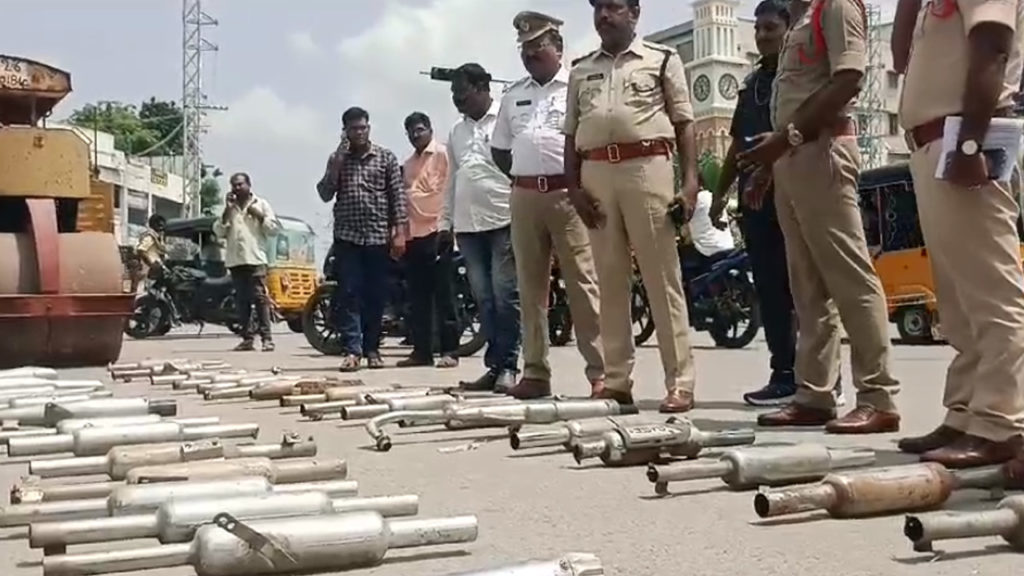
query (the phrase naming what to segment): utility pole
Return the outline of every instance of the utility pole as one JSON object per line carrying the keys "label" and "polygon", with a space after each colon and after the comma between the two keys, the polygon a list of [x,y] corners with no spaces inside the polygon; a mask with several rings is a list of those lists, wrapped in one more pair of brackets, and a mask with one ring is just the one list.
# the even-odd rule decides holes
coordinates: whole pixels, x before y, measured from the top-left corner
{"label": "utility pole", "polygon": [[207,127],[204,123],[206,110],[226,110],[226,107],[209,105],[203,89],[203,53],[217,51],[219,46],[204,39],[203,32],[204,27],[216,26],[218,22],[202,11],[202,0],[183,0],[182,20],[183,38],[183,63],[182,108],[184,121],[183,132],[184,195],[183,216],[198,217],[201,211],[200,192],[202,181],[203,163],[201,137],[205,132]]}
{"label": "utility pole", "polygon": [[859,134],[858,141],[861,152],[864,169],[880,167],[883,163],[885,154],[883,138],[888,132],[883,97],[887,71],[883,54],[885,43],[882,37],[881,10],[877,4],[867,4],[866,8],[868,34],[866,50],[867,54],[867,65],[864,82],[857,109]]}

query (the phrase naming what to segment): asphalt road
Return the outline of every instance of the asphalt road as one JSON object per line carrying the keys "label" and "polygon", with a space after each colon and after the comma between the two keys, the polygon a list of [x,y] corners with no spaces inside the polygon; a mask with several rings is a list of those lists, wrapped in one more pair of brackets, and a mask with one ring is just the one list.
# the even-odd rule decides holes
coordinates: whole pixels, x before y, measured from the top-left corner
{"label": "asphalt road", "polygon": [[[388,453],[373,452],[363,427],[332,419],[308,423],[293,409],[282,409],[274,402],[258,403],[231,401],[205,403],[195,395],[178,396],[184,415],[218,415],[226,422],[257,422],[262,426],[261,441],[274,442],[284,430],[316,436],[321,456],[347,457],[351,477],[360,481],[361,495],[417,493],[421,498],[421,517],[474,514],[479,518],[479,539],[471,544],[390,552],[384,565],[345,573],[386,576],[447,575],[556,556],[569,551],[598,553],[608,575],[621,576],[770,576],[985,575],[1012,574],[1020,559],[996,538],[940,543],[940,555],[914,553],[902,532],[902,515],[863,520],[832,520],[821,513],[773,522],[758,520],[752,506],[753,493],[725,491],[716,479],[673,488],[681,493],[657,499],[642,468],[606,469],[596,465],[578,466],[567,452],[514,453],[501,430],[450,432],[399,431],[393,434],[394,448]],[[769,356],[762,340],[740,351],[717,350],[704,335],[698,335],[698,408],[691,417],[706,430],[753,426],[757,412],[742,405],[740,394],[764,380]],[[222,359],[237,367],[255,370],[278,366],[303,374],[332,374],[336,361],[313,352],[299,335],[280,334],[276,353],[231,353],[236,340],[228,334],[209,334],[197,339],[192,330],[156,340],[125,342],[122,361],[159,357]],[[905,433],[929,431],[940,420],[942,382],[951,351],[945,346],[895,346],[893,367],[905,386],[899,397]],[[897,434],[862,438],[827,437],[816,431],[758,431],[758,442],[816,442],[834,446],[871,446],[885,465],[912,461],[894,451]],[[480,374],[480,357],[465,360],[457,370],[389,369],[359,374],[366,383],[445,385]],[[39,552],[28,549],[24,529],[0,530],[0,558],[5,558],[9,576],[41,574]],[[648,346],[638,351],[636,392],[647,410],[655,409],[662,392],[662,376],[656,348]],[[558,394],[581,395],[587,391],[580,358],[572,345],[551,350]],[[972,491],[955,495],[949,509],[985,509],[995,506],[986,493]],[[0,479],[7,487],[28,471],[24,459],[0,460]],[[145,383],[113,384],[117,395],[166,397],[169,392],[150,390]],[[73,553],[155,545],[155,541],[134,541],[70,548]],[[154,576],[193,574],[189,567],[138,572]],[[66,377],[107,378],[103,370],[69,370]],[[385,359],[391,365],[407,351],[396,346],[384,349]],[[849,367],[844,361],[844,380],[849,381]]]}

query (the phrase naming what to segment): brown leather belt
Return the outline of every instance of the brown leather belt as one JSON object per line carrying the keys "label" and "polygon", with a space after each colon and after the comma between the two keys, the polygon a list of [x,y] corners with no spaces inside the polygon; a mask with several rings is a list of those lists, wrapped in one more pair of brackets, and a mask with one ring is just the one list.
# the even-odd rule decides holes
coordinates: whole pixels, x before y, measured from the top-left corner
{"label": "brown leather belt", "polygon": [[581,156],[583,160],[606,162],[614,164],[622,161],[645,157],[660,156],[671,158],[673,150],[673,145],[664,140],[649,140],[640,142],[624,143],[615,143],[599,148],[582,151]]}
{"label": "brown leather belt", "polygon": [[[915,127],[905,132],[904,136],[908,147],[912,152],[922,148],[933,142],[942,138],[944,130],[946,117],[942,116]],[[1007,117],[1012,113],[1012,109],[1008,107],[998,109],[994,112],[993,117]],[[960,114],[954,114],[955,117]]]}
{"label": "brown leather belt", "polygon": [[537,191],[543,193],[554,191],[564,190],[568,188],[568,181],[564,175],[560,174],[556,175],[536,176],[515,176],[512,184],[516,187]]}

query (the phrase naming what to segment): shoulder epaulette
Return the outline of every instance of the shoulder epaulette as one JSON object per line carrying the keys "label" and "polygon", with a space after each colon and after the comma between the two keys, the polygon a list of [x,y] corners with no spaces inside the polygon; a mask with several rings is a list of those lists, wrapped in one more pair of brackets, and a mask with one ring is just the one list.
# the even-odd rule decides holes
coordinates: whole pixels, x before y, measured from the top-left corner
{"label": "shoulder epaulette", "polygon": [[595,50],[591,52],[582,56],[571,61],[571,66],[575,66],[579,63],[588,58],[589,58],[599,51]]}
{"label": "shoulder epaulette", "polygon": [[660,52],[667,53],[670,55],[676,53],[676,50],[669,46],[648,41],[645,40],[641,43],[646,47]]}

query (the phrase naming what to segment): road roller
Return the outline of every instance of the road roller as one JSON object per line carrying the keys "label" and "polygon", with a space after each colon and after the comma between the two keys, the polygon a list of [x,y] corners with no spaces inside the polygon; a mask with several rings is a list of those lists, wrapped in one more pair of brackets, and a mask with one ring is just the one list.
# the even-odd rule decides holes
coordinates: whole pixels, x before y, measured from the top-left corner
{"label": "road roller", "polygon": [[0,335],[0,369],[22,365],[41,365],[60,368],[108,365],[121,355],[123,324],[132,312],[134,296],[123,293],[122,264],[113,233],[87,230],[79,209],[89,203],[93,190],[88,142],[72,130],[49,128],[44,124],[54,107],[71,92],[71,74],[43,63],[16,56],[0,55]]}

